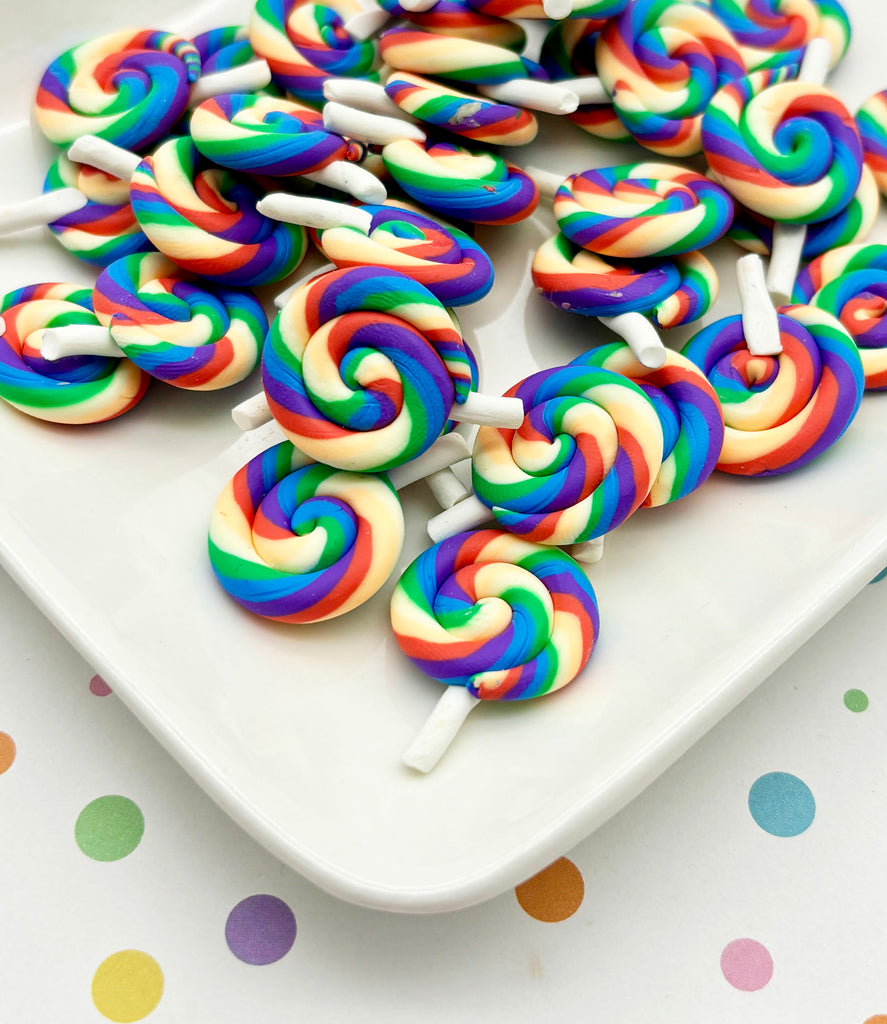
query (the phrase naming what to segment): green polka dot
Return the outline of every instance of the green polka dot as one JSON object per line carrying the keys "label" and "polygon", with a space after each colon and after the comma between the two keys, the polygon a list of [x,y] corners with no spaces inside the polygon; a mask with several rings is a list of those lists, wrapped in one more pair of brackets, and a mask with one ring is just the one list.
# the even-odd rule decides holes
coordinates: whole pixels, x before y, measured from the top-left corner
{"label": "green polka dot", "polygon": [[144,820],[141,810],[132,800],[122,796],[109,795],[98,798],[90,803],[80,812],[75,827],[75,837],[77,844],[84,854],[97,861],[112,861],[120,859],[132,853],[139,844],[144,832]]}
{"label": "green polka dot", "polygon": [[850,689],[845,692],[843,700],[845,707],[852,712],[861,712],[867,709],[869,702],[867,695],[862,691],[858,689]]}

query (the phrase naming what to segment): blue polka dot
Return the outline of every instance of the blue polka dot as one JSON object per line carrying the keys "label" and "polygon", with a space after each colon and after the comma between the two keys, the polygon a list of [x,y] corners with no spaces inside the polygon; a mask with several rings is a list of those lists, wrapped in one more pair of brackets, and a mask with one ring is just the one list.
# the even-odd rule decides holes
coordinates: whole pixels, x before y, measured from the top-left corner
{"label": "blue polka dot", "polygon": [[772,772],[758,778],[751,787],[748,798],[749,809],[756,823],[765,831],[775,836],[788,837],[799,835],[811,826],[815,813],[815,802],[809,787],[800,779],[792,774],[781,772]]}
{"label": "blue polka dot", "polygon": [[886,578],[887,576],[887,567],[883,569],[868,582],[871,584],[876,583]]}

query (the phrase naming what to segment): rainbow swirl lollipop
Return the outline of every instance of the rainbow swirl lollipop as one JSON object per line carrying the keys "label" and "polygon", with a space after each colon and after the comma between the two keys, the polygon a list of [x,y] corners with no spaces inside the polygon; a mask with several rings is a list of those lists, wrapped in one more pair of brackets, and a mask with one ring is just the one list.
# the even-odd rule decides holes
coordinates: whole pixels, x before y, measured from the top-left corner
{"label": "rainbow swirl lollipop", "polygon": [[380,39],[380,52],[385,63],[397,70],[438,77],[464,83],[493,85],[529,77],[528,67],[517,53],[507,48],[476,40],[452,37],[433,32],[422,31],[409,26],[401,26],[385,30]]}
{"label": "rainbow swirl lollipop", "polygon": [[514,386],[505,394],[521,398],[525,411],[524,423],[516,430],[480,427],[472,454],[472,479],[476,497],[490,509],[499,526],[535,542],[554,545],[572,544],[597,538],[616,528],[644,502],[661,467],[664,437],[656,409],[640,387],[626,377],[606,369],[575,365],[539,371]]}
{"label": "rainbow swirl lollipop", "polygon": [[250,178],[205,163],[189,137],[169,140],[138,165],[130,181],[131,206],[142,229],[157,248],[184,269],[221,283],[249,286],[279,281],[296,269],[307,252],[308,240],[305,228],[266,218],[256,211],[256,203],[264,193]]}
{"label": "rainbow swirl lollipop", "polygon": [[467,94],[408,72],[394,72],[385,83],[385,91],[400,109],[422,122],[474,141],[490,144],[516,146],[528,144],[535,138],[538,130],[538,122],[533,114],[518,107]]}
{"label": "rainbow swirl lollipop", "polygon": [[249,41],[248,28],[242,24],[215,28],[199,34],[191,39],[201,57],[201,73],[206,74],[242,66],[255,60],[255,54]]}
{"label": "rainbow swirl lollipop", "polygon": [[38,88],[35,105],[36,122],[48,139],[61,146],[68,145],[82,135],[93,134],[131,150],[144,150],[171,131],[185,111],[190,94],[190,86],[200,75],[200,57],[193,42],[167,32],[122,30],[97,38],[68,50],[57,58],[45,71]]}
{"label": "rainbow swirl lollipop", "polygon": [[605,23],[596,46],[596,69],[620,119],[637,142],[662,155],[681,157],[701,152],[701,117],[719,86],[746,74],[746,66],[733,36],[706,7],[681,0],[634,0],[619,17]]}
{"label": "rainbow swirl lollipop", "polygon": [[648,162],[607,167],[572,175],[559,186],[553,200],[553,211],[560,232],[576,245],[602,255],[626,259],[670,256],[701,248],[714,242],[725,233],[733,218],[734,206],[730,196],[718,185],[692,170],[668,164]]}
{"label": "rainbow swirl lollipop", "polygon": [[[604,21],[594,18],[578,18],[572,16],[552,25],[543,43],[540,53],[540,64],[553,82],[574,78],[597,78],[595,48]],[[566,115],[568,119],[593,136],[613,141],[630,141],[632,136],[617,115],[611,103],[582,102],[575,111]]]}
{"label": "rainbow swirl lollipop", "polygon": [[860,182],[863,157],[860,136],[850,111],[828,90],[811,82],[780,80],[784,72],[764,70],[725,85],[712,100],[702,121],[702,141],[711,177],[729,191],[743,206],[778,221],[797,224],[814,223],[832,216],[849,204]]}
{"label": "rainbow swirl lollipop", "polygon": [[358,471],[387,469],[410,460],[427,450],[443,429],[454,403],[466,401],[471,387],[471,365],[458,327],[444,306],[423,285],[397,272],[360,267],[321,274],[294,292],[271,325],[262,357],[262,380],[270,411],[288,438],[310,456],[329,465]]}
{"label": "rainbow swirl lollipop", "polygon": [[649,316],[657,326],[666,329],[692,322],[706,313],[718,296],[718,277],[710,261],[700,252],[686,253],[669,260],[612,261],[573,245],[565,236],[558,234],[550,238],[538,248],[531,266],[532,278],[538,292],[556,307],[586,316],[612,317],[635,312]]}
{"label": "rainbow swirl lollipop", "polygon": [[803,270],[796,281],[794,301],[818,307],[836,317],[854,340],[859,350],[867,390],[887,390],[887,322],[884,318],[887,307],[887,246],[872,244],[840,247],[822,254]]}
{"label": "rainbow swirl lollipop", "polygon": [[423,551],[404,572],[392,594],[391,619],[396,641],[406,656],[424,673],[449,685],[464,687],[481,700],[516,700],[542,696],[570,683],[587,663],[599,632],[599,614],[595,593],[584,572],[570,556],[555,548],[534,544],[503,531],[488,529],[458,534]]}
{"label": "rainbow swirl lollipop", "polygon": [[326,256],[339,268],[373,266],[405,274],[423,285],[445,306],[465,305],[479,300],[491,290],[494,275],[492,263],[481,247],[463,231],[440,223],[421,213],[398,204],[360,207],[373,217],[368,234],[349,226],[326,228],[317,233],[317,243]]}
{"label": "rainbow swirl lollipop", "polygon": [[732,474],[750,476],[770,476],[795,470],[822,454],[838,440],[855,417],[863,394],[864,380],[859,353],[849,334],[833,316],[810,305],[786,306],[777,311],[782,351],[778,356],[753,355],[748,351],[740,315],[726,317],[704,328],[686,343],[681,353],[698,365],[708,378],[720,400],[725,420],[725,442],[716,469]]}
{"label": "rainbow swirl lollipop", "polygon": [[814,37],[823,37],[829,42],[832,54],[831,65],[835,66],[846,52],[850,41],[851,29],[847,14],[837,0],[802,0],[798,2],[783,0],[707,0],[713,12],[729,29],[738,42],[749,71],[801,62],[807,42]]}
{"label": "rainbow swirl lollipop", "polygon": [[340,616],[369,600],[389,578],[401,553],[404,531],[402,507],[394,489],[384,476],[346,472],[315,463],[286,440],[255,457],[236,473],[219,496],[210,519],[208,543],[209,561],[221,586],[244,609],[262,617],[285,623],[313,623]]}
{"label": "rainbow swirl lollipop", "polygon": [[379,5],[396,19],[409,22],[424,30],[437,34],[478,41],[519,51],[526,43],[526,33],[519,24],[503,18],[486,15],[474,9],[467,0],[437,0],[430,9],[419,11],[406,10],[395,0],[379,0]]}
{"label": "rainbow swirl lollipop", "polygon": [[281,177],[311,173],[348,156],[351,147],[344,139],[325,130],[321,115],[289,100],[251,94],[227,94],[205,100],[194,109],[190,122],[190,134],[196,147],[205,158],[221,166],[255,174]]}
{"label": "rainbow swirl lollipop", "polygon": [[870,97],[860,106],[855,119],[862,143],[865,162],[874,175],[879,191],[887,196],[887,90],[881,90]]}
{"label": "rainbow swirl lollipop", "polygon": [[521,169],[491,152],[473,152],[452,143],[420,143],[409,140],[401,140],[387,144],[382,151],[382,157],[386,168],[398,185],[418,203],[445,216],[474,223],[494,225],[514,223],[530,216],[538,205],[539,191],[534,181]]}
{"label": "rainbow swirl lollipop", "polygon": [[69,283],[40,283],[8,292],[0,302],[0,313],[4,327],[0,342],[0,398],[29,416],[57,423],[74,424],[94,423],[114,418],[132,409],[145,394],[150,378],[129,360],[90,356],[78,356],[52,361],[42,357],[41,346],[43,329],[72,324],[98,325],[92,309],[91,289]]}
{"label": "rainbow swirl lollipop", "polygon": [[126,356],[152,376],[183,389],[206,391],[228,387],[246,378],[257,365],[269,322],[259,301],[249,292],[195,280],[160,253],[130,255],[110,265],[97,279],[93,298],[96,315]]}
{"label": "rainbow swirl lollipop", "polygon": [[129,200],[129,183],[86,164],[75,163],[62,153],[52,164],[44,181],[43,190],[47,192],[66,187],[78,188],[89,200],[83,208],[49,223],[48,227],[64,248],[89,264],[104,267],[116,260],[132,253],[153,251],[154,246],[140,229]]}
{"label": "rainbow swirl lollipop", "polygon": [[697,489],[713,472],[722,448],[724,436],[724,420],[718,398],[711,385],[695,364],[678,352],[668,350],[665,363],[657,369],[651,369],[639,363],[625,343],[618,342],[594,348],[573,361],[570,365],[597,366],[624,375],[639,385],[653,404],[659,416],[664,438],[663,461],[642,507],[655,507],[680,499]]}
{"label": "rainbow swirl lollipop", "polygon": [[331,77],[369,77],[377,57],[373,41],[354,39],[345,28],[345,19],[361,11],[361,7],[352,0],[334,0],[323,4],[309,3],[302,0],[257,0],[249,20],[249,39],[256,55],[268,62],[274,81],[295,97],[318,106],[323,103],[323,83]]}

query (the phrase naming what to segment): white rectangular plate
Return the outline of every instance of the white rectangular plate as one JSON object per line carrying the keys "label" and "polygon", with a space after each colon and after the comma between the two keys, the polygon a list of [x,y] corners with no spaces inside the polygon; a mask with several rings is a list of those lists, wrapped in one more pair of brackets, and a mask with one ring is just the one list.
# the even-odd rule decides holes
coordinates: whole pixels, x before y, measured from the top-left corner
{"label": "white rectangular plate", "polygon": [[[242,612],[216,585],[205,554],[207,517],[221,487],[248,454],[228,410],[258,387],[255,377],[227,394],[185,394],[156,383],[140,406],[117,421],[80,430],[48,425],[0,406],[0,556],[5,567],[173,755],[238,822],[290,866],[336,896],[369,906],[416,913],[454,909],[495,895],[540,869],[607,819],[667,767],[836,611],[887,561],[887,395],[867,395],[858,416],[841,441],[818,462],[783,479],[747,480],[718,476],[675,506],[640,512],[607,540],[605,558],[589,572],[601,603],[601,639],[589,666],[571,686],[541,701],[476,709],[436,771],[425,777],[403,767],[400,757],[442,690],[408,665],[390,636],[387,611],[391,582],[369,604],[340,620],[299,628],[267,623]],[[527,273],[532,251],[553,229],[546,208],[529,223],[479,234],[498,268],[492,295],[461,315],[465,333],[481,356],[484,388],[499,392],[537,368],[562,363],[609,336],[598,324],[552,309],[534,293]],[[33,26],[18,12],[7,36],[25,42],[19,79],[2,100],[5,152],[0,183],[6,201],[36,193],[52,154],[26,123],[27,102],[49,57],[89,35],[141,22],[135,2],[102,20],[102,5],[56,5]],[[93,281],[92,271],[67,256],[45,232],[35,230],[0,242],[3,291],[38,280]],[[529,150],[509,154],[513,160],[567,173],[645,156],[638,148],[601,145],[570,126],[554,126]],[[859,22],[853,50],[831,83],[852,109],[883,84],[870,77],[887,13],[847,3]],[[403,494],[409,529],[401,569],[425,546],[424,522],[434,509],[421,484]],[[173,15],[152,27],[199,29],[246,19],[247,9],[228,4],[200,8],[187,25]],[[739,250],[723,244],[716,259],[724,273],[721,299],[706,322],[737,309],[732,267]],[[55,11],[64,16],[54,42],[44,35]],[[887,241],[883,218],[874,240]]]}

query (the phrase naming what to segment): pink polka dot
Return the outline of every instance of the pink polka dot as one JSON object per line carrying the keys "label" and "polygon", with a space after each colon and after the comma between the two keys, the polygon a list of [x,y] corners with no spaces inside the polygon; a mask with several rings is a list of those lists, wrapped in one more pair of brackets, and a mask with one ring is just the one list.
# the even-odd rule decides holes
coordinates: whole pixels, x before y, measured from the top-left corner
{"label": "pink polka dot", "polygon": [[100,675],[94,675],[91,679],[89,685],[90,692],[96,696],[103,697],[112,693],[112,690]]}
{"label": "pink polka dot", "polygon": [[724,977],[732,986],[743,991],[756,991],[767,985],[773,975],[773,962],[769,951],[758,941],[746,937],[730,942],[724,949],[721,955],[720,964]]}

